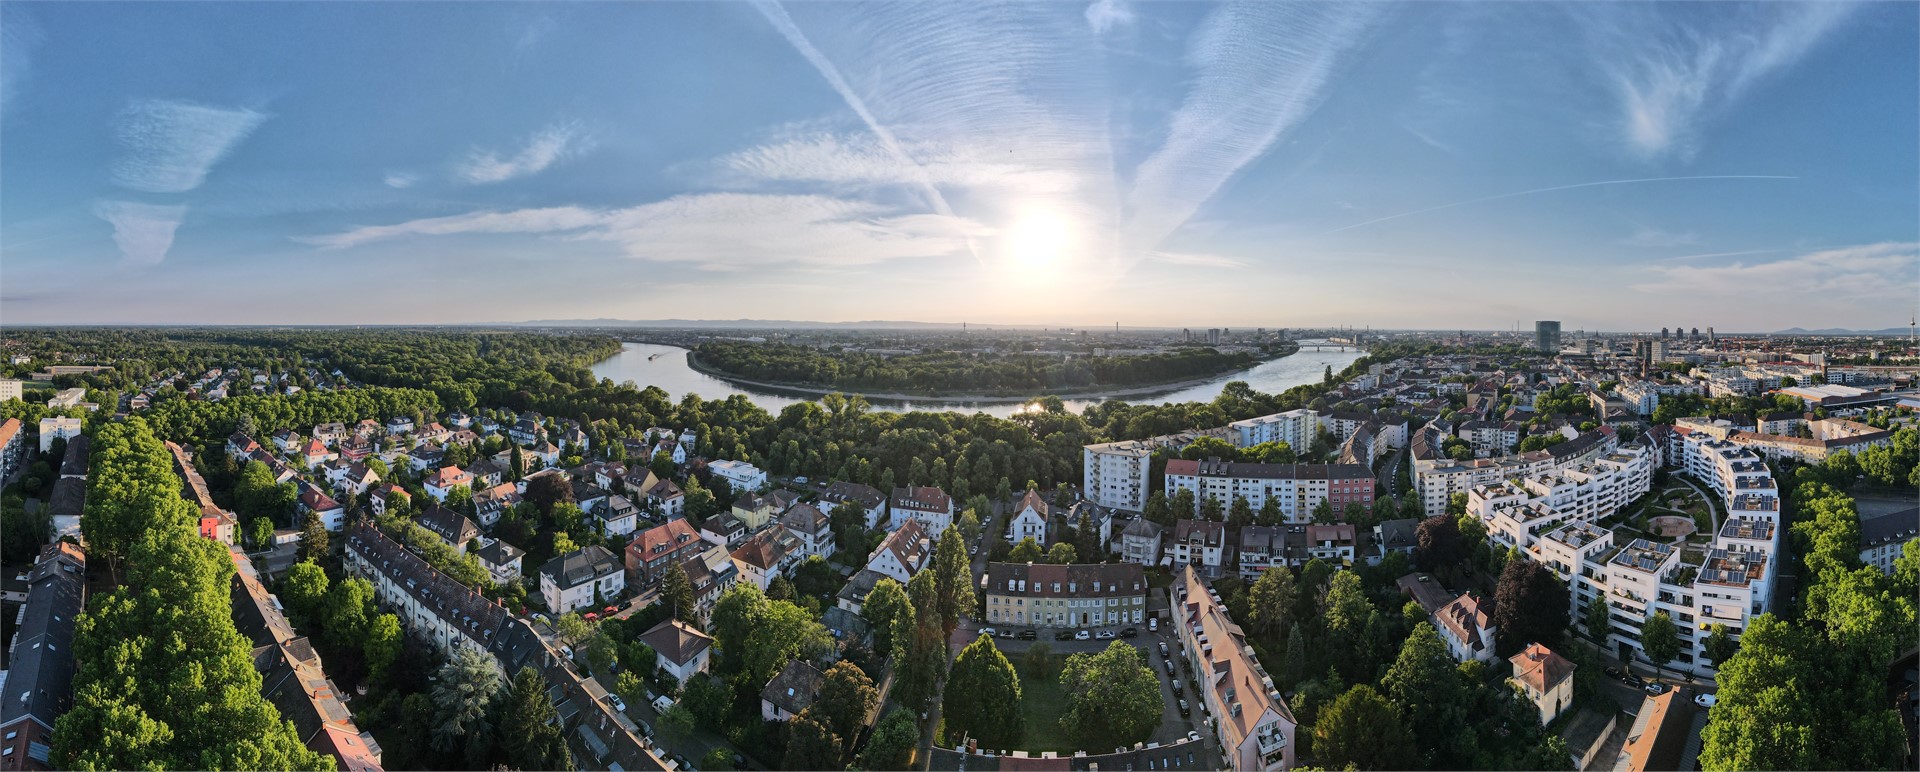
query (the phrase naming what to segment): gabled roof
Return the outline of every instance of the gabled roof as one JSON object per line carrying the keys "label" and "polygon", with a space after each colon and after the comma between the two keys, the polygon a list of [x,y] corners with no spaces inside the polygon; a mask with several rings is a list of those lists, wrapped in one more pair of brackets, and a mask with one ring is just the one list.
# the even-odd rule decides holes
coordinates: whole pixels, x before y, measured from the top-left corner
{"label": "gabled roof", "polygon": [[1493,646],[1493,641],[1481,639],[1480,631],[1493,628],[1490,615],[1483,608],[1481,601],[1473,595],[1464,593],[1441,608],[1435,615],[1444,630],[1470,650],[1477,651]]}
{"label": "gabled roof", "polygon": [[540,568],[538,573],[552,578],[554,584],[563,590],[570,589],[623,570],[623,566],[608,549],[598,545],[592,545],[554,558]]}
{"label": "gabled roof", "polygon": [[417,523],[450,544],[458,546],[480,536],[480,530],[470,519],[451,509],[435,504],[417,517]]}
{"label": "gabled roof", "polygon": [[950,512],[952,508],[952,501],[950,496],[940,488],[927,486],[895,488],[890,498],[890,507],[930,512]]}
{"label": "gabled roof", "polygon": [[0,727],[25,719],[41,723],[50,731],[56,719],[71,706],[71,684],[76,671],[72,643],[76,628],[76,618],[85,607],[85,555],[72,544],[61,542],[43,548],[28,575],[27,600],[19,612],[20,624],[11,648],[12,659],[0,701]]}
{"label": "gabled roof", "polygon": [[1573,674],[1575,665],[1547,647],[1537,642],[1528,645],[1523,651],[1510,658],[1514,671],[1512,678],[1537,694],[1546,693]]}
{"label": "gabled roof", "polygon": [[507,565],[525,555],[525,551],[501,539],[496,538],[487,541],[472,552],[485,564],[500,566]]}
{"label": "gabled roof", "polygon": [[638,636],[638,640],[653,649],[664,659],[679,665],[684,665],[712,646],[714,639],[698,629],[679,620],[670,618]]}
{"label": "gabled roof", "polygon": [[768,682],[761,695],[763,699],[791,714],[797,714],[807,709],[813,702],[824,679],[823,673],[811,665],[799,660],[792,660],[773,678]]}

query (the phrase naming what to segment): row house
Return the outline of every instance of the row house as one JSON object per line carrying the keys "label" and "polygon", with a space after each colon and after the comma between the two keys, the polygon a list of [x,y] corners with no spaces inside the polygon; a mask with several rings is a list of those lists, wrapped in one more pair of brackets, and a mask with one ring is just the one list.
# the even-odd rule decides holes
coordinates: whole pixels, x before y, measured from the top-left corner
{"label": "row house", "polygon": [[1165,472],[1166,490],[1169,496],[1183,490],[1193,492],[1196,509],[1210,497],[1227,507],[1236,498],[1244,498],[1257,512],[1271,499],[1277,503],[1287,524],[1300,524],[1311,520],[1315,509],[1324,502],[1336,513],[1343,512],[1348,504],[1372,507],[1375,479],[1371,468],[1358,464],[1269,464],[1173,459],[1168,461]]}
{"label": "row house", "polygon": [[1277,772],[1295,767],[1298,723],[1270,675],[1264,670],[1242,628],[1232,620],[1227,608],[1197,570],[1182,569],[1173,588],[1172,609],[1173,625],[1188,672],[1198,678],[1198,703],[1209,720],[1204,723],[1220,746],[1226,769],[1249,772]]}
{"label": "row house", "polygon": [[1078,628],[1140,624],[1145,621],[1145,601],[1148,590],[1143,567],[1131,563],[1085,564],[989,563],[980,581],[988,623],[1041,627],[1067,627]]}
{"label": "row house", "polygon": [[86,557],[80,548],[70,543],[56,542],[41,548],[33,567],[25,573],[25,599],[15,618],[15,632],[8,651],[9,669],[3,685],[8,699],[0,700],[0,731],[4,731],[4,742],[0,742],[0,768],[12,770],[54,770],[50,756],[52,734],[58,719],[71,707],[72,682],[77,670],[73,647],[77,621],[86,606]]}

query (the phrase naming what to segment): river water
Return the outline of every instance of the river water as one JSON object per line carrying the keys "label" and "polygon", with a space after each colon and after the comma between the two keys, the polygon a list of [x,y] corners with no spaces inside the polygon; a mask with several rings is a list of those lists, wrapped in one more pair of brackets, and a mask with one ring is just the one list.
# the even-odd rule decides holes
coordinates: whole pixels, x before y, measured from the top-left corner
{"label": "river water", "polygon": [[[594,376],[618,382],[632,381],[640,387],[658,386],[677,400],[691,391],[706,399],[719,399],[740,393],[772,413],[810,397],[763,388],[736,385],[692,369],[686,362],[687,349],[673,346],[626,342],[622,352],[593,366]],[[1249,369],[1223,375],[1198,385],[1158,393],[1127,396],[1123,400],[1134,403],[1210,401],[1221,393],[1226,383],[1237,380],[1247,381],[1255,390],[1271,393],[1320,380],[1329,365],[1336,373],[1363,355],[1357,351],[1304,351],[1266,362]],[[983,412],[1000,417],[1008,417],[1024,408],[1017,402],[928,398],[915,400],[869,400],[875,409],[894,411],[938,411]],[[1062,399],[1068,409],[1078,412],[1100,400]]]}

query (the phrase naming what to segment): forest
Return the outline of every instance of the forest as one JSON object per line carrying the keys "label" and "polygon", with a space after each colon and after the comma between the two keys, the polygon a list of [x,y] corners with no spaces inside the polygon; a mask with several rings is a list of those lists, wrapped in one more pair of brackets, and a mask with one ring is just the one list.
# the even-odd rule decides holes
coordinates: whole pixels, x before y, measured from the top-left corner
{"label": "forest", "polygon": [[[834,350],[821,350],[805,346],[720,341],[704,343],[695,349],[690,362],[716,373],[764,382],[835,390],[929,394],[983,394],[1028,396],[1073,389],[1146,386],[1207,377],[1250,367],[1261,359],[1245,352],[1223,353],[1212,348],[1188,347],[1169,353],[1133,356],[1081,357],[1025,353],[933,352],[896,356]],[[1297,346],[1290,344],[1274,353],[1289,353]]]}

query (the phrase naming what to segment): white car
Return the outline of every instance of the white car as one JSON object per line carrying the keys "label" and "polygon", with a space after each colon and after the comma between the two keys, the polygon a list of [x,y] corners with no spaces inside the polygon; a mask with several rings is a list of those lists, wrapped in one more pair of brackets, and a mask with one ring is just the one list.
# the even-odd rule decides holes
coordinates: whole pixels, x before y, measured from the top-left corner
{"label": "white car", "polygon": [[1150,632],[1157,632],[1157,617],[1153,617],[1149,619],[1148,626]]}
{"label": "white car", "polygon": [[991,627],[983,627],[978,630],[978,636],[992,637],[997,633],[996,629]]}
{"label": "white car", "polygon": [[617,695],[609,694],[606,699],[609,705],[614,708],[616,712],[622,713],[626,712],[626,706],[622,698]]}
{"label": "white car", "polygon": [[1086,630],[1079,630],[1074,635],[1074,640],[1079,641],[1084,641],[1091,640],[1092,636],[1090,632]]}
{"label": "white car", "polygon": [[1102,630],[1095,635],[1095,638],[1102,640],[1110,640],[1115,638],[1116,636],[1111,630]]}
{"label": "white car", "polygon": [[1701,707],[1711,708],[1717,704],[1717,696],[1714,694],[1701,694],[1694,697],[1694,702]]}

